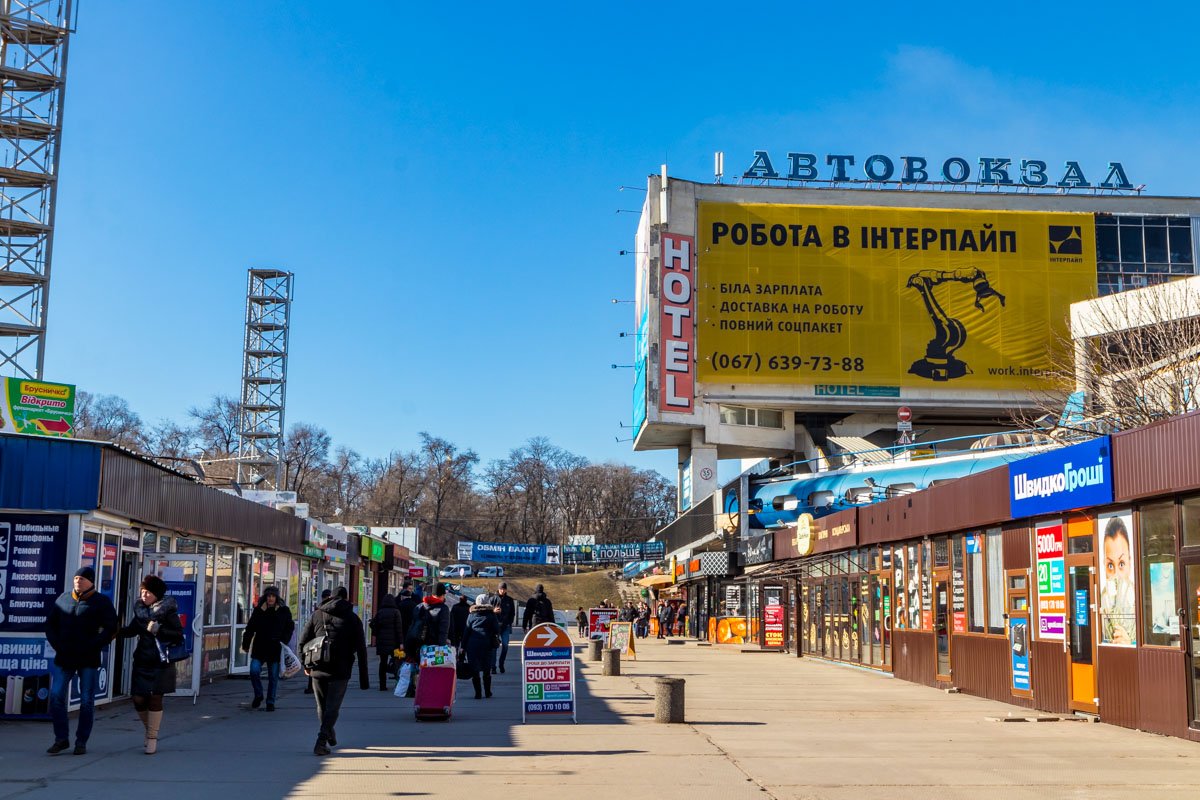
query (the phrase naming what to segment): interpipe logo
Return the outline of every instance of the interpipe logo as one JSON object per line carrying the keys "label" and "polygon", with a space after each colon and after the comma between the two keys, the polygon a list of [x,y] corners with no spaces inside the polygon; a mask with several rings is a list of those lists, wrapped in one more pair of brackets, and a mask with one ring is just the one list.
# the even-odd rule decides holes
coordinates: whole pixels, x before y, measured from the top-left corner
{"label": "interpipe logo", "polygon": [[659,410],[668,412],[689,413],[693,412],[695,371],[694,362],[695,324],[694,237],[665,233],[662,236],[662,259],[660,303],[660,338],[662,345],[659,372]]}

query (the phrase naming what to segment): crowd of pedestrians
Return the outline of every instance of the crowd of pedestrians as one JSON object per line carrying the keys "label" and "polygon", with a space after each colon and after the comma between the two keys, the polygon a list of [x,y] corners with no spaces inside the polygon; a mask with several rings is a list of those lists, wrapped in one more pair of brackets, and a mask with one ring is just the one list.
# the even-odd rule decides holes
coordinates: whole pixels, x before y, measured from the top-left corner
{"label": "crowd of pedestrians", "polygon": [[[318,718],[314,754],[327,756],[338,743],[336,725],[356,665],[361,690],[370,689],[367,647],[373,643],[377,660],[378,689],[387,692],[389,677],[396,677],[405,661],[413,677],[408,697],[419,679],[419,655],[422,647],[452,645],[460,658],[459,678],[470,678],[476,700],[493,698],[493,676],[503,672],[519,607],[502,581],[495,591],[447,603],[447,587],[439,582],[424,597],[414,585],[405,585],[398,596],[384,595],[367,627],[355,612],[345,587],[325,591],[300,634],[295,654],[288,649],[296,623],[277,586],[266,587],[256,604],[238,644],[249,657],[252,709],[276,710],[280,678],[303,666],[306,694],[313,693]],[[94,706],[102,654],[115,638],[136,638],[128,679],[134,707],[144,729],[143,751],[155,755],[164,715],[163,697],[176,691],[176,662],[189,657],[176,601],[161,576],[146,575],[130,617],[123,625],[109,597],[96,591],[94,569],[85,566],[74,575],[72,590],[59,596],[49,615],[46,636],[54,651],[50,700],[54,740],[47,752],[55,755],[71,748],[68,712],[72,683],[77,682],[79,706],[73,753],[85,755],[94,720]],[[521,624],[527,630],[539,624],[555,622],[553,603],[540,583],[524,607]],[[651,612],[645,602],[636,607],[626,603],[619,617],[635,623],[642,637]],[[580,608],[581,631],[586,630],[587,616]]]}

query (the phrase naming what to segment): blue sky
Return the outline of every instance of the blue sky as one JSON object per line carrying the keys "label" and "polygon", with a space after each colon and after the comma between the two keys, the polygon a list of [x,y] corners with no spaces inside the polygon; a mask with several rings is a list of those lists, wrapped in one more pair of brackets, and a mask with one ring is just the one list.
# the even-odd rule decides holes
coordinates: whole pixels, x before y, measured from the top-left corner
{"label": "blue sky", "polygon": [[1198,194],[1195,137],[1199,76],[1191,62],[1196,12],[1110,4],[1017,6],[978,14],[966,5],[804,7],[798,4],[481,4],[333,3],[304,0],[226,4],[84,0],[70,57],[46,375],[93,392],[123,395],[148,421],[177,417],[215,393],[238,394],[247,267],[283,267],[297,273],[287,418],[321,424],[341,443],[371,457],[414,447],[422,429],[476,449],[486,462],[539,434],[580,455],[674,472],[674,452],[633,454],[618,423],[629,419],[631,371],[609,369],[631,361],[632,306],[609,301],[633,297],[632,239],[640,206],[645,177],[665,161],[676,177],[711,180],[713,151],[725,151],[727,177],[749,166],[753,150],[902,155],[1035,158],[1057,165],[1078,158],[1092,178],[1110,158],[1124,162],[1131,180],[1157,194]]}

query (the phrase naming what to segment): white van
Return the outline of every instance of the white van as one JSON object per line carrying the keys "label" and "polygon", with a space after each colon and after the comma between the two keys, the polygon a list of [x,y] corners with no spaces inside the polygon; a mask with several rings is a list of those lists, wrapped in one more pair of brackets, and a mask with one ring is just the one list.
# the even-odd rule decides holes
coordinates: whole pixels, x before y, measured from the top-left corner
{"label": "white van", "polygon": [[441,577],[470,577],[474,575],[473,568],[468,564],[452,564],[442,569],[441,573]]}
{"label": "white van", "polygon": [[478,577],[489,578],[493,578],[504,577],[505,571],[503,567],[499,566],[489,566],[480,570],[477,574]]}

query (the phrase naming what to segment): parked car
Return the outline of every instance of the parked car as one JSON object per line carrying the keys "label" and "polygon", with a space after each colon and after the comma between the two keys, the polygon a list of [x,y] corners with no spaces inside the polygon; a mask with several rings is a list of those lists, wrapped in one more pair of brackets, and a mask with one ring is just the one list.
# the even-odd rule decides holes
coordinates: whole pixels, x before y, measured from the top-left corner
{"label": "parked car", "polygon": [[504,577],[505,573],[504,568],[500,566],[489,566],[478,571],[477,577],[486,578],[493,578]]}
{"label": "parked car", "polygon": [[470,577],[474,575],[472,566],[468,564],[452,564],[442,569],[441,573],[441,577]]}

